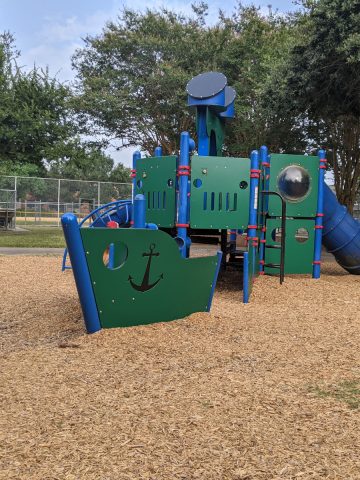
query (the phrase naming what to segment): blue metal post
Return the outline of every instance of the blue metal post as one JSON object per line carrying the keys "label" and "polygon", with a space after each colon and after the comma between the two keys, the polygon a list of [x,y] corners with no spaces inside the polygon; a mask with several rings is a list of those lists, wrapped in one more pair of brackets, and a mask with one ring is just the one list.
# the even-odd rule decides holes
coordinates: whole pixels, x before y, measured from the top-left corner
{"label": "blue metal post", "polygon": [[67,213],[63,215],[61,220],[64,234],[71,262],[76,285],[84,318],[86,328],[88,333],[93,333],[100,330],[101,326],[91,280],[88,267],[79,227],[76,216],[72,213]]}
{"label": "blue metal post", "polygon": [[[265,221],[267,211],[268,201],[268,196],[260,195],[261,203],[261,227],[260,238],[259,261],[259,271],[260,275],[264,275],[265,251],[266,236],[265,234],[266,230]],[[265,146],[261,146],[260,151],[260,155],[261,167],[263,174],[264,179],[262,187],[266,190],[268,190],[269,186],[270,165],[269,161],[268,148]]]}
{"label": "blue metal post", "polygon": [[251,159],[250,182],[250,195],[249,214],[248,237],[256,237],[257,233],[257,217],[258,205],[259,183],[260,172],[259,167],[259,152],[255,150],[251,152]]}
{"label": "blue metal post", "polygon": [[108,267],[110,269],[114,269],[115,261],[115,247],[114,243],[112,243],[109,245],[109,249],[108,256],[109,254]]}
{"label": "blue metal post", "polygon": [[[132,202],[134,205],[134,200],[136,189],[136,176],[137,160],[141,159],[141,154],[139,151],[135,151],[133,154],[133,167],[131,171],[132,185]],[[133,217],[130,223],[133,224]],[[134,214],[132,211],[132,218]]]}
{"label": "blue metal post", "polygon": [[161,146],[157,146],[154,151],[154,156],[157,157],[162,157],[162,148]]}
{"label": "blue metal post", "polygon": [[323,150],[319,150],[318,154],[319,160],[319,167],[318,190],[318,198],[317,213],[315,223],[315,232],[314,253],[313,268],[313,272],[312,276],[316,279],[320,278],[321,268],[322,235],[323,225],[324,209],[323,211],[324,199],[324,183],[326,167],[327,160],[326,159],[326,152]]}
{"label": "blue metal post", "polygon": [[187,236],[187,228],[189,227],[188,218],[188,179],[190,175],[190,167],[189,163],[190,151],[190,137],[188,132],[182,132],[180,139],[180,154],[178,171],[179,179],[179,197],[177,217],[177,235],[181,242],[179,249],[182,256],[185,258],[187,257],[189,240]]}
{"label": "blue metal post", "polygon": [[206,121],[206,117],[207,107],[201,106],[197,108],[198,134],[198,154],[202,156],[208,156],[210,149],[210,140],[208,135]]}
{"label": "blue metal post", "polygon": [[249,275],[248,252],[244,252],[243,265],[243,303],[248,303],[249,299]]}
{"label": "blue metal post", "polygon": [[139,194],[135,196],[134,203],[134,223],[133,227],[136,228],[146,228],[146,202],[145,197],[143,194]]}

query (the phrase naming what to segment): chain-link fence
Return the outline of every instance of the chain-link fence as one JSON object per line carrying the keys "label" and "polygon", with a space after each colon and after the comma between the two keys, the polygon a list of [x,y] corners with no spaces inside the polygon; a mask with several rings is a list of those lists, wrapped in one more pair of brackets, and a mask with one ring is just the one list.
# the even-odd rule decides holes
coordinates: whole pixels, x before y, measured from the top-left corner
{"label": "chain-link fence", "polygon": [[[80,218],[84,217],[97,207],[112,201],[131,197],[131,184],[94,181],[31,177],[11,176],[0,176],[0,226],[7,227],[18,225],[58,226],[62,215],[67,212],[73,212]],[[11,224],[6,224],[6,220],[1,219],[12,217]]]}

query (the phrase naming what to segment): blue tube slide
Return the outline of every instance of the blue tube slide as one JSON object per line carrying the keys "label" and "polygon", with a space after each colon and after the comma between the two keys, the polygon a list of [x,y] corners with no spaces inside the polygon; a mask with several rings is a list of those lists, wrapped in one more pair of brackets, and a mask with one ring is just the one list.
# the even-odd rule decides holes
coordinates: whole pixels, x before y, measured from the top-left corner
{"label": "blue tube slide", "polygon": [[324,182],[324,206],[323,231],[322,242],[328,251],[334,255],[337,262],[346,270],[351,274],[355,274],[360,275],[360,222],[353,218],[349,213],[346,208],[339,203],[335,195],[329,187]]}

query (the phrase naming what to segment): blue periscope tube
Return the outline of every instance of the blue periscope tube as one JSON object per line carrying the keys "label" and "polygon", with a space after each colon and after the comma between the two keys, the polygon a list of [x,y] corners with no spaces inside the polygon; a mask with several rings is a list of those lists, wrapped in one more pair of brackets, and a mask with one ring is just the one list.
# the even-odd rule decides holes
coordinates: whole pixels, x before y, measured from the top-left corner
{"label": "blue periscope tube", "polygon": [[78,224],[76,216],[72,213],[67,213],[63,215],[61,220],[64,234],[71,262],[76,285],[78,292],[84,318],[86,329],[88,333],[94,333],[100,330],[101,328],[98,312],[89,272],[80,232],[80,228]]}
{"label": "blue periscope tube", "polygon": [[360,223],[350,215],[345,206],[340,205],[335,195],[328,186],[324,182],[324,214],[323,223],[324,227],[323,231],[322,242],[329,252],[335,256],[337,262],[346,270],[350,273],[360,275]]}

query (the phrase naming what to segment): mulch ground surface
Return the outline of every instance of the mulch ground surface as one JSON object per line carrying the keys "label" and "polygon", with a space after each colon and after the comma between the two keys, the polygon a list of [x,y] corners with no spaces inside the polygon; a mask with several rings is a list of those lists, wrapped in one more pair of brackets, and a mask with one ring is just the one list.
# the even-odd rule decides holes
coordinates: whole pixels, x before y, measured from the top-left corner
{"label": "mulch ground surface", "polygon": [[0,478],[6,480],[158,480],[343,479],[360,479],[360,410],[357,399],[360,376],[360,277],[349,276],[333,263],[325,263],[320,281],[302,277],[288,277],[281,288],[277,278],[266,277],[257,279],[250,305],[241,304],[241,294],[226,277],[219,283],[211,314],[199,313],[182,320],[134,328],[105,330],[93,335],[85,335],[78,299],[71,272],[61,273],[59,257],[0,257]]}

